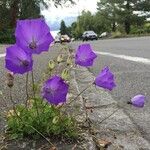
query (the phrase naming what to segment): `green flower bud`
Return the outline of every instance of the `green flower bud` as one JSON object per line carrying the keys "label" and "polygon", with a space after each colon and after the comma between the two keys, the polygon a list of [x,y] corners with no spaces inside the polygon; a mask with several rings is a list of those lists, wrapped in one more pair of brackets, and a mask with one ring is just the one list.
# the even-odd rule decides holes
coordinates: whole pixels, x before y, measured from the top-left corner
{"label": "green flower bud", "polygon": [[57,62],[60,63],[63,61],[63,55],[61,53],[57,58]]}
{"label": "green flower bud", "polygon": [[69,77],[69,73],[68,69],[64,69],[61,74],[61,77],[65,80],[67,80]]}
{"label": "green flower bud", "polygon": [[55,62],[52,60],[50,60],[48,66],[50,70],[53,70],[55,66]]}
{"label": "green flower bud", "polygon": [[72,63],[72,57],[70,55],[67,59],[67,65],[71,65]]}
{"label": "green flower bud", "polygon": [[54,124],[58,123],[59,119],[59,117],[57,116],[55,116],[52,121],[53,125]]}
{"label": "green flower bud", "polygon": [[0,95],[3,95],[2,91],[0,91]]}

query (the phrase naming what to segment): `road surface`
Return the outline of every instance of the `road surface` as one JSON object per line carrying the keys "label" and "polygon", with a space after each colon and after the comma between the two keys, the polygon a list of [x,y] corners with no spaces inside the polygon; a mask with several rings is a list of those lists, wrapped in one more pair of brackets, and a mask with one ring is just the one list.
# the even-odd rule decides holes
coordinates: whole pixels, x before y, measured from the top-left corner
{"label": "road surface", "polygon": [[[92,41],[90,42],[98,57],[94,65],[90,70],[96,76],[101,69],[105,66],[109,66],[113,73],[115,73],[117,86],[115,90],[111,93],[113,98],[119,103],[124,106],[124,110],[128,116],[132,119],[133,122],[137,127],[145,139],[150,140],[150,37],[143,37],[139,38],[117,39]],[[36,77],[41,78],[42,74],[46,68],[48,60],[55,57],[60,51],[58,46],[55,46],[51,52],[42,54],[38,56],[35,56],[35,69],[34,67]],[[15,84],[13,92],[13,96],[17,102],[21,101],[25,97],[24,93],[25,81],[25,76],[17,76],[15,79]],[[0,89],[7,97],[8,93],[8,89],[5,85],[5,79],[6,70],[4,67],[4,61],[5,45],[1,45],[0,48]],[[137,94],[144,94],[147,98],[145,107],[142,109],[133,108],[129,107],[125,103]],[[71,43],[72,47],[76,48],[83,42],[75,42]]]}
{"label": "road surface", "polygon": [[[124,106],[124,110],[127,115],[128,115],[139,130],[143,136],[143,137],[149,141],[150,141],[150,37],[143,37],[139,38],[116,39],[106,40],[91,41],[87,43],[91,43],[92,47],[96,52],[98,56],[98,57],[94,65],[90,70],[96,76],[99,72],[104,66],[109,66],[113,73],[115,74],[117,86],[115,90],[111,93],[112,97],[120,104]],[[129,100],[134,96],[138,94],[144,94],[147,98],[145,107],[142,109],[132,108],[125,104]],[[73,42],[75,43],[71,44],[76,49],[78,45],[82,43],[83,42]]]}
{"label": "road surface", "polygon": [[[37,81],[39,81],[43,76],[43,72],[44,74],[48,66],[48,61],[54,58],[60,53],[61,49],[57,44],[55,47],[50,48],[49,52],[43,52],[42,54],[38,55],[34,55],[34,73],[36,80]],[[9,104],[10,104],[9,97],[8,87],[6,85],[6,76],[7,70],[5,68],[5,62],[4,60],[5,50],[7,46],[8,45],[0,45],[0,89],[6,98],[8,103]],[[15,75],[14,85],[13,90],[13,100],[14,98],[16,102],[20,102],[26,98],[25,90],[25,86],[26,74],[22,75]],[[0,108],[3,107],[2,104],[2,97],[0,97]],[[31,73],[29,76],[30,84],[31,82]],[[31,92],[30,90],[29,92]]]}

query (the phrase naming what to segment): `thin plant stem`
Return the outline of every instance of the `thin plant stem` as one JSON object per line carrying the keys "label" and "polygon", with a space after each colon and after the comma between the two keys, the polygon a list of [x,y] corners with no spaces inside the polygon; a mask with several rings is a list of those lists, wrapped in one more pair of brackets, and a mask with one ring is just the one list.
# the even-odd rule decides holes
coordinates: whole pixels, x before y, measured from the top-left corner
{"label": "thin plant stem", "polygon": [[105,118],[98,123],[100,124],[109,118],[119,110],[121,108],[118,108],[109,115]]}
{"label": "thin plant stem", "polygon": [[66,104],[69,105],[76,100],[77,100],[77,98],[89,88],[93,83],[92,81],[92,84],[90,84],[84,89],[72,100],[68,103]]}
{"label": "thin plant stem", "polygon": [[[35,102],[36,112],[37,110],[37,115],[39,118],[39,113],[37,101],[36,99],[35,88],[34,75],[33,71],[31,72],[32,78],[32,85],[33,93],[33,97]],[[40,121],[40,118],[39,119]]]}
{"label": "thin plant stem", "polygon": [[32,78],[32,84],[33,96],[35,99],[35,84],[34,79],[34,75],[33,71],[31,72]]}
{"label": "thin plant stem", "polygon": [[31,125],[30,125],[22,120],[22,119],[18,114],[15,107],[15,104],[12,97],[12,88],[10,88],[9,93],[10,91],[9,95],[10,93],[10,100],[13,106],[14,113],[15,113],[17,117],[21,120],[22,124],[26,125],[24,126],[29,126],[30,127],[35,131],[48,142],[51,146],[55,147],[55,145],[47,139],[44,135]]}
{"label": "thin plant stem", "polygon": [[14,108],[15,106],[15,102],[13,101],[12,92],[12,88],[9,88],[9,92],[10,100],[13,105]]}
{"label": "thin plant stem", "polygon": [[88,124],[89,129],[90,131],[91,124],[89,123],[91,123],[90,119],[88,115],[88,112],[86,108],[86,99],[83,99],[83,103],[86,117],[86,120]]}
{"label": "thin plant stem", "polygon": [[29,75],[27,71],[26,78],[26,104],[25,104],[27,108],[27,103],[29,99],[28,86],[28,77]]}

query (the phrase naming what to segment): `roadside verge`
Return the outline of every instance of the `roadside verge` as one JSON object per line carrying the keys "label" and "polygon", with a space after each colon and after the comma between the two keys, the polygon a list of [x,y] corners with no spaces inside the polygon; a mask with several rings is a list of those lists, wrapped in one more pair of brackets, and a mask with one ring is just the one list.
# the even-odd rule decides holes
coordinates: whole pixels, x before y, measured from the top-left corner
{"label": "roadside verge", "polygon": [[[89,136],[93,138],[92,139],[99,148],[105,147],[104,146],[104,142],[108,142],[110,146],[108,146],[108,150],[140,150],[138,149],[150,150],[150,145],[148,141],[143,138],[139,131],[129,117],[124,113],[123,109],[119,107],[117,103],[108,92],[99,88],[93,87],[95,86],[91,86],[82,94],[83,95],[79,98],[86,99],[86,110],[89,118],[91,122],[91,129],[92,131]],[[75,69],[75,75],[76,87],[78,90],[78,92],[83,90],[86,87],[93,81],[94,77],[92,73],[87,70],[89,69],[79,67]],[[92,150],[96,149],[96,146],[91,149],[88,150]],[[83,103],[81,103],[81,108],[83,107],[84,109]],[[108,118],[106,117],[111,116]],[[107,118],[106,120],[104,119]]]}

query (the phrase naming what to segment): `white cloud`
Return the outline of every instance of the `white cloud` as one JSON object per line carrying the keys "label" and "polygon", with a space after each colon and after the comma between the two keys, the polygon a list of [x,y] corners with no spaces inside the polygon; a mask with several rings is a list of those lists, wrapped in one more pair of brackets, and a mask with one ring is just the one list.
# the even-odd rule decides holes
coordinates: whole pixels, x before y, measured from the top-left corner
{"label": "white cloud", "polygon": [[53,6],[49,7],[46,11],[46,9],[42,10],[42,15],[44,15],[47,21],[47,22],[51,22],[52,23],[58,20],[61,20],[66,17],[71,17],[78,16],[82,11],[83,10],[88,10],[92,12],[93,13],[97,12],[96,11],[96,5],[98,0],[76,0],[76,5],[75,5],[68,7],[59,7],[57,8]]}

